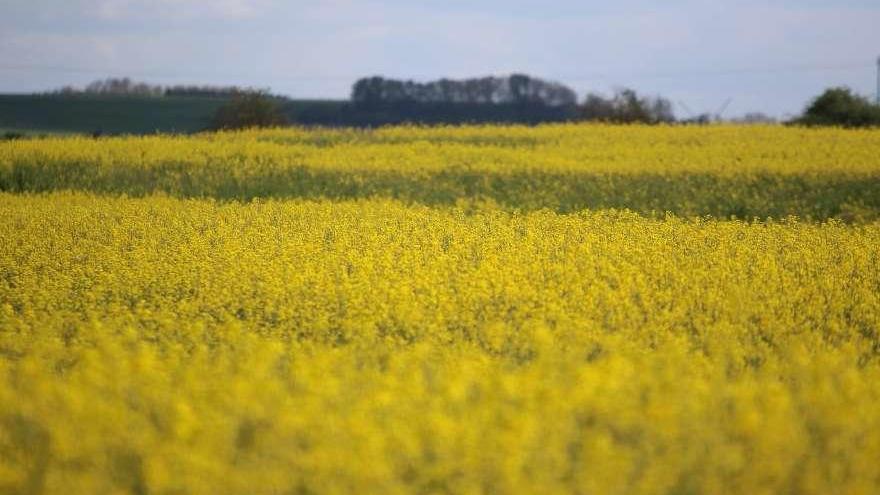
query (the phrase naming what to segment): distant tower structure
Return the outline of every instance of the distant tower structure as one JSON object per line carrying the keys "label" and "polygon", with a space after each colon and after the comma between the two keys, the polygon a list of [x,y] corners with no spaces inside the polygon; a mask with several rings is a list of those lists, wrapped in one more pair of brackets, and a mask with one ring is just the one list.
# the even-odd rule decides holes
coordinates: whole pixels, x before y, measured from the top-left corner
{"label": "distant tower structure", "polygon": [[877,64],[878,64],[877,73],[877,85],[876,100],[876,104],[880,106],[880,57],[878,57]]}

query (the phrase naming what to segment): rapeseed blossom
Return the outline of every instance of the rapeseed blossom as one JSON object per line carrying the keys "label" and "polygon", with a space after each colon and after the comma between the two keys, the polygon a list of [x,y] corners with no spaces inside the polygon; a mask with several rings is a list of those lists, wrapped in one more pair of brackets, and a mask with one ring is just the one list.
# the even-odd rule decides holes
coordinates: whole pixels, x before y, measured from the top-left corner
{"label": "rapeseed blossom", "polygon": [[[671,128],[548,126],[317,131],[273,130],[177,138],[55,139],[0,144],[0,311],[0,493],[294,493],[871,494],[880,488],[880,228],[868,192],[877,187],[879,132],[762,128]],[[610,175],[675,185],[656,201],[614,187]],[[580,180],[629,209],[581,208],[580,190],[565,183]],[[758,218],[707,217],[728,202],[770,214]],[[802,180],[823,186],[828,204],[808,203]],[[743,184],[744,189],[700,189],[699,184]],[[731,171],[734,148],[749,164]],[[285,182],[294,169],[303,182]],[[755,184],[779,186],[764,193]]]}

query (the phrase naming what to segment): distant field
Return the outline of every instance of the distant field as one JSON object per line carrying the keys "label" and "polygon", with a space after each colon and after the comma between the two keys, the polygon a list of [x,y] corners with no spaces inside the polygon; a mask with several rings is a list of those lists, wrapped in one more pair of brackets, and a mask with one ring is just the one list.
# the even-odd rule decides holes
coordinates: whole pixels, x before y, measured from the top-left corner
{"label": "distant field", "polygon": [[[78,133],[89,134],[99,131],[104,134],[191,133],[204,130],[208,126],[215,111],[226,102],[226,98],[180,97],[63,96],[18,95],[0,95],[0,131],[5,132],[18,132],[30,134],[55,133]],[[305,111],[331,111],[340,102],[299,100],[286,103],[284,108],[289,120],[294,121],[299,113]]]}
{"label": "distant field", "polygon": [[338,200],[383,197],[430,205],[454,205],[463,202],[489,202],[511,210],[549,209],[563,214],[590,209],[628,209],[650,216],[663,216],[666,212],[688,217],[710,215],[717,218],[781,218],[792,215],[815,220],[835,218],[847,221],[875,219],[880,215],[880,178],[877,159],[880,154],[880,132],[733,126],[691,127],[640,127],[585,125],[550,125],[546,126],[390,127],[372,131],[347,129],[306,130],[298,128],[191,136],[24,141],[0,149],[0,192],[40,192],[71,189],[140,196],[161,193],[177,196],[245,200],[264,197]]}

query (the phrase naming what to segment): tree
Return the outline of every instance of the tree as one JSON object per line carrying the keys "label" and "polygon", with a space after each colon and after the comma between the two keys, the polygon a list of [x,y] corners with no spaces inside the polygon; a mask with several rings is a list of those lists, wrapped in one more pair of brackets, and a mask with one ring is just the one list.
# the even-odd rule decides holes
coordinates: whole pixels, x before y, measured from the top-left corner
{"label": "tree", "polygon": [[125,96],[175,96],[217,98],[228,98],[244,92],[263,91],[235,86],[187,85],[164,86],[135,81],[125,76],[125,78],[109,78],[93,81],[83,88],[79,88],[68,85],[46,93],[52,95],[102,95]]}
{"label": "tree", "polygon": [[834,87],[827,90],[812,101],[805,110],[802,116],[794,120],[793,123],[811,126],[830,126],[857,127],[880,126],[880,106],[872,104],[867,98],[854,93],[847,87]]}
{"label": "tree", "polygon": [[640,97],[633,89],[622,88],[617,90],[611,98],[606,98],[600,95],[593,93],[588,94],[580,108],[580,114],[583,119],[617,123],[644,123],[653,124],[674,122],[675,118],[670,100],[660,97]]}
{"label": "tree", "polygon": [[352,101],[360,107],[368,107],[385,104],[404,103],[479,104],[535,104],[550,107],[574,107],[578,101],[575,91],[559,83],[547,81],[522,74],[514,74],[507,77],[487,77],[458,80],[445,78],[424,83],[388,79],[378,76],[360,79],[353,85],[351,97]]}
{"label": "tree", "polygon": [[141,82],[135,82],[126,76],[125,78],[108,78],[104,80],[98,80],[91,83],[85,87],[84,93],[91,94],[134,96],[161,96],[164,91],[162,87]]}
{"label": "tree", "polygon": [[125,78],[110,78],[94,81],[90,83],[85,87],[80,89],[69,85],[49,92],[47,94],[68,96],[73,95],[101,95],[124,96],[135,96],[140,97],[147,96],[154,97],[163,96],[164,90],[163,86],[140,82],[136,82],[125,76]]}
{"label": "tree", "polygon": [[277,98],[264,91],[248,91],[235,94],[230,101],[217,110],[212,121],[211,130],[227,130],[260,127],[273,127],[285,125],[287,121],[282,111]]}

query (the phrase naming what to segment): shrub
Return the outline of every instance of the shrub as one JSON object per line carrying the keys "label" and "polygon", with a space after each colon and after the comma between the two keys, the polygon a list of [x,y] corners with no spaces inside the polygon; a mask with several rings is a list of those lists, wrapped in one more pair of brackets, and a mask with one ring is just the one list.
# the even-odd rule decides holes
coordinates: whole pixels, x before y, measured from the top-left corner
{"label": "shrub", "polygon": [[225,130],[264,127],[276,127],[285,125],[287,122],[277,98],[263,91],[252,91],[236,93],[229,102],[218,109],[214,116],[211,127],[212,130]]}
{"label": "shrub", "polygon": [[852,92],[848,87],[835,87],[827,90],[811,102],[800,118],[796,119],[793,123],[811,126],[871,127],[880,125],[880,106],[872,104],[868,99]]}

